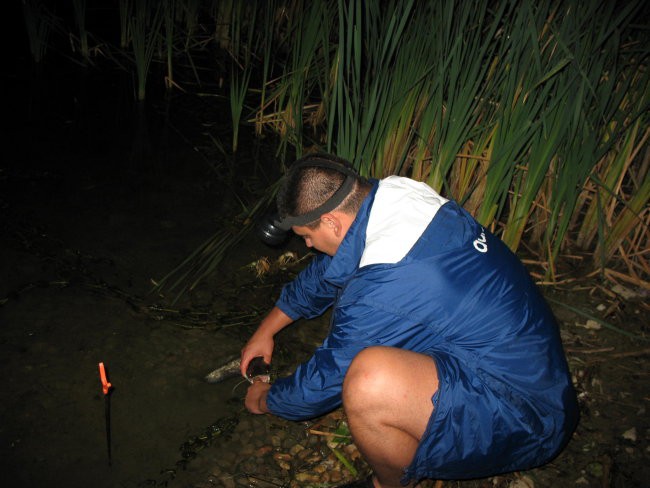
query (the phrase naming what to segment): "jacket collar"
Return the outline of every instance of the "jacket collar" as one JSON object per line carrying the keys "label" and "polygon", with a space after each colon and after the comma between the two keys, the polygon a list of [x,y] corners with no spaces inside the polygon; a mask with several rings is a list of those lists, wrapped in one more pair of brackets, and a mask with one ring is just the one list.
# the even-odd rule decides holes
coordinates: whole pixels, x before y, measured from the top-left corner
{"label": "jacket collar", "polygon": [[371,178],[372,188],[368,195],[364,200],[352,224],[348,230],[336,253],[332,258],[331,262],[324,274],[323,279],[335,286],[342,287],[348,282],[357,271],[365,246],[366,230],[370,212],[378,186],[379,181]]}

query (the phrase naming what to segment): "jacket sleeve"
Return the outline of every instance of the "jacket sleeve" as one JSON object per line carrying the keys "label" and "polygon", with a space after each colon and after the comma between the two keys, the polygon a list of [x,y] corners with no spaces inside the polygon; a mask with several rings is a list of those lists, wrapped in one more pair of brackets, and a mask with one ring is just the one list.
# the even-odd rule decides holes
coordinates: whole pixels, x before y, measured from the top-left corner
{"label": "jacket sleeve", "polygon": [[334,302],[338,289],[326,282],[321,278],[331,262],[331,257],[324,254],[318,254],[310,263],[293,281],[284,286],[276,305],[280,309],[292,319],[304,318],[308,319],[322,315]]}
{"label": "jacket sleeve", "polygon": [[[272,414],[292,420],[301,420],[317,417],[340,406],[343,380],[353,358],[363,349],[369,346],[381,344],[401,347],[408,346],[409,337],[414,336],[420,325],[393,313],[374,306],[361,300],[347,305],[339,304],[334,312],[332,329],[322,345],[307,362],[300,365],[292,375],[276,380],[272,386],[267,397],[267,404]],[[402,334],[397,335],[393,333],[398,322]]]}

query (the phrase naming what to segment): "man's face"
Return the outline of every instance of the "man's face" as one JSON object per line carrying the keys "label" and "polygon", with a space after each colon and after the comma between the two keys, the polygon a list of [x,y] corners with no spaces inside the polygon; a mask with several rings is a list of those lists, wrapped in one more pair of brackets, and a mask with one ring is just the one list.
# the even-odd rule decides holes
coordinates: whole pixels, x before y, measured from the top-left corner
{"label": "man's face", "polygon": [[304,226],[296,226],[292,227],[294,233],[303,238],[307,247],[315,249],[333,257],[340,244],[341,240],[337,235],[335,227],[321,220],[320,224],[314,229]]}

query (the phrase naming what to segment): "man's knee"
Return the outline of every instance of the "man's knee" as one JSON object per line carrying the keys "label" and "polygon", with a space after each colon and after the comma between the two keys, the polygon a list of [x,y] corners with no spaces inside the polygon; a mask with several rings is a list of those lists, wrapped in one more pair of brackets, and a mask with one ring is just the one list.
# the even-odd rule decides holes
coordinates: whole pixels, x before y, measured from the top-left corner
{"label": "man's knee", "polygon": [[343,402],[346,408],[361,406],[371,406],[375,400],[380,400],[385,397],[386,388],[390,388],[390,383],[387,356],[391,348],[380,346],[365,348],[353,359],[346,374],[343,385]]}

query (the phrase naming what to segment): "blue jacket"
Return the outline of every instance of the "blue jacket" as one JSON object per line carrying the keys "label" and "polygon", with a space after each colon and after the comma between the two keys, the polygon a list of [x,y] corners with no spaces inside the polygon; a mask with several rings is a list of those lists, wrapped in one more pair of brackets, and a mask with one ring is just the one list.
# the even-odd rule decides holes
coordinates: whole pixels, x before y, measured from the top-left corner
{"label": "blue jacket", "polygon": [[435,359],[439,372],[440,388],[433,400],[436,407],[412,465],[407,469],[406,478],[466,478],[531,467],[549,461],[565,443],[576,422],[577,408],[557,327],[550,310],[520,261],[507,247],[454,202],[445,200],[424,184],[404,178],[392,177],[376,182],[334,257],[319,255],[283,291],[276,305],[293,319],[316,317],[333,306],[331,328],[322,346],[289,377],[276,380],[269,392],[266,403],[273,414],[294,420],[317,417],[341,405],[342,382],[350,362],[361,349],[374,345],[393,346],[427,354]]}

